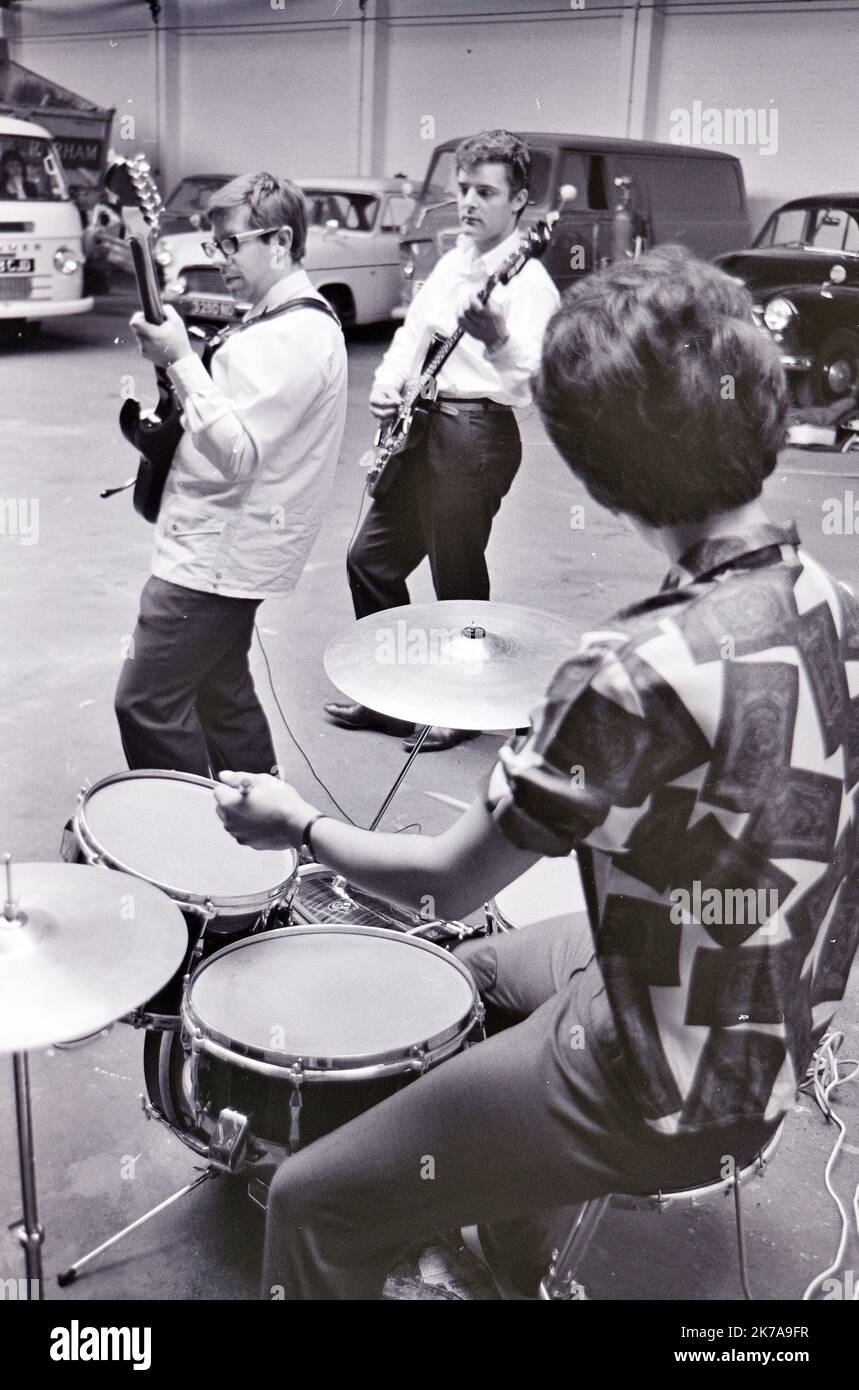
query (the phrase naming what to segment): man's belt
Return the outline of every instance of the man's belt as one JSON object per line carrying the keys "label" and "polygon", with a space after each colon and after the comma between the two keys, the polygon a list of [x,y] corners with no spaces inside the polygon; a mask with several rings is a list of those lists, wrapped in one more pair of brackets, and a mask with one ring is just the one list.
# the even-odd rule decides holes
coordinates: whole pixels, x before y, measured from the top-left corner
{"label": "man's belt", "polygon": [[495,402],[488,398],[462,398],[438,395],[434,403],[435,407],[446,414],[453,414],[461,412],[491,412],[512,413],[512,407]]}

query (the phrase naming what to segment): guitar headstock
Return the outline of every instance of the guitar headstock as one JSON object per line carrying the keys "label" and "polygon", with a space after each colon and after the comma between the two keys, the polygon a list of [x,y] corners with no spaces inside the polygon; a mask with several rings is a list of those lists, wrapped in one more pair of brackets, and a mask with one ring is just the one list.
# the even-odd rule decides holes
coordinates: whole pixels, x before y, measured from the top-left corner
{"label": "guitar headstock", "polygon": [[[104,179],[104,185],[122,204],[127,225],[133,234],[157,237],[165,208],[147,160],[142,153],[128,159],[118,156],[107,169]],[[136,230],[127,215],[126,209],[136,209],[144,226]]]}
{"label": "guitar headstock", "polygon": [[552,228],[547,220],[539,220],[533,224],[523,236],[518,246],[490,278],[492,284],[506,284],[520,272],[529,259],[543,257],[551,239]]}

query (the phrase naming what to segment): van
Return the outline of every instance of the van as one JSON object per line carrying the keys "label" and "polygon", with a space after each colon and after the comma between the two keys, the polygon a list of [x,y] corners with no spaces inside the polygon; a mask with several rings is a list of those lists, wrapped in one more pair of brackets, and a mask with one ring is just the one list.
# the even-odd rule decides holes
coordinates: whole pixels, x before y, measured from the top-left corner
{"label": "van", "polygon": [[25,330],[33,337],[42,319],[88,312],[93,306],[93,298],[83,297],[83,253],[81,215],[71,198],[62,165],[49,132],[37,124],[0,115],[0,331],[7,335]]}
{"label": "van", "polygon": [[[629,180],[629,198],[634,224],[644,248],[667,242],[680,243],[705,259],[749,244],[751,231],[740,159],[720,151],[637,140],[549,133],[519,132],[532,152],[531,194],[520,224],[523,231],[534,221],[561,206],[561,187],[572,186],[576,191],[564,204],[543,262],[559,289],[612,260],[615,212],[621,191],[615,180]],[[459,234],[455,153],[459,138],[436,146],[401,245],[403,301],[395,316],[401,317],[440,256],[454,245]]]}

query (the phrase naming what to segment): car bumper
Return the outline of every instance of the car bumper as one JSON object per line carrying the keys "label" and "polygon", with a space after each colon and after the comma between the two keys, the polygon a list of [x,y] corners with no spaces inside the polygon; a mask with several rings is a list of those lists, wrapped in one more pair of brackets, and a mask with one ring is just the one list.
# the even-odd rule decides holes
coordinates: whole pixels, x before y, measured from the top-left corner
{"label": "car bumper", "polygon": [[803,373],[810,371],[813,365],[813,358],[806,356],[799,356],[791,354],[781,354],[781,361],[782,365],[786,371]]}
{"label": "car bumper", "polygon": [[40,301],[35,299],[5,300],[0,303],[0,319],[21,319],[38,320],[82,314],[91,311],[94,306],[94,300],[91,296],[74,300],[60,301]]}

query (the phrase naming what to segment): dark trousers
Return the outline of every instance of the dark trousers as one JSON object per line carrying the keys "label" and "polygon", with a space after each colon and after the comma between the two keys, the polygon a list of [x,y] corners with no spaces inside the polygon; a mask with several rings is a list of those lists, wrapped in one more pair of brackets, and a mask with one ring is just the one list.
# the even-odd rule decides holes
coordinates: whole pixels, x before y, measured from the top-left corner
{"label": "dark trousers", "polygon": [[276,761],[269,725],[257,696],[247,660],[259,601],[223,597],[178,586],[151,576],[143,589],[138,620],[117,687],[115,707],[125,754],[130,769],[160,768],[210,776],[226,769],[270,773]]}
{"label": "dark trousers", "polygon": [[462,410],[455,417],[434,410],[418,423],[424,428],[419,443],[404,455],[396,481],[383,500],[374,500],[348,556],[347,571],[357,618],[410,602],[406,579],[426,556],[429,561],[437,599],[489,599],[490,587],[485,555],[493,520],[521,462],[521,442],[516,419],[511,411]]}
{"label": "dark trousers", "polygon": [[[655,1191],[716,1179],[726,1153],[748,1162],[772,1126],[724,1127],[706,1136],[659,1136],[636,1119],[637,1107],[618,1046],[610,1037],[596,1048],[589,1003],[601,983],[584,914],[571,923],[557,920],[469,943],[457,950],[497,1020],[511,1026],[450,1059],[358,1118],[287,1159],[277,1171],[269,1195],[262,1290],[262,1298],[313,1299],[372,1299],[379,1298],[387,1272],[410,1250],[464,1224],[489,1223],[485,1241],[521,1286],[535,1290],[557,1237],[578,1203],[614,1191]],[[313,1105],[313,1086],[304,1091],[305,1105]]]}

